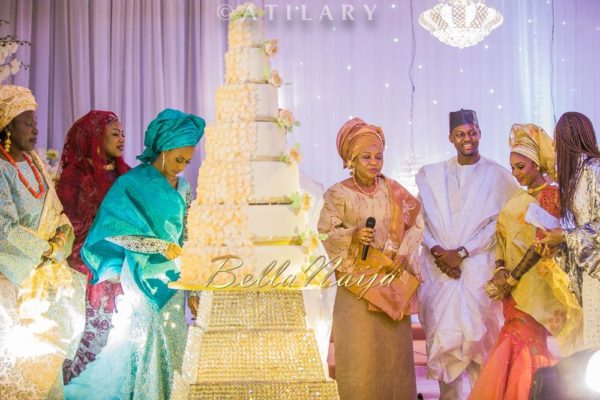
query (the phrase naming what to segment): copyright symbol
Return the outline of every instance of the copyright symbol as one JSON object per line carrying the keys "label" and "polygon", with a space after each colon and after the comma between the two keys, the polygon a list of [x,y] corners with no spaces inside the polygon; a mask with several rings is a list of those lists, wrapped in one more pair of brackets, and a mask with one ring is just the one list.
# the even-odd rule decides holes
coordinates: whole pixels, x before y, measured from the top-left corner
{"label": "copyright symbol", "polygon": [[227,20],[230,18],[232,11],[232,6],[228,4],[222,4],[218,7],[217,11],[217,15],[219,19],[223,20]]}

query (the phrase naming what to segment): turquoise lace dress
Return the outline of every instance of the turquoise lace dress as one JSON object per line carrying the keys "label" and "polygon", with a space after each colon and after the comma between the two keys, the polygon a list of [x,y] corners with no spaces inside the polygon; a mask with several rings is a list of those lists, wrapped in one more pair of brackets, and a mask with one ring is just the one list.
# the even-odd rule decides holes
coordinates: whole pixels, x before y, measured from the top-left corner
{"label": "turquoise lace dress", "polygon": [[183,178],[179,179],[178,187],[175,191],[154,167],[142,164],[119,178],[108,193],[102,204],[82,250],[82,258],[93,272],[95,282],[112,278],[119,273],[124,295],[117,297],[117,311],[113,316],[113,327],[110,333],[107,345],[82,374],[72,380],[65,388],[65,398],[69,400],[84,399],[94,400],[123,399],[169,399],[170,395],[173,371],[181,367],[187,333],[185,314],[185,293],[168,289],[167,284],[179,277],[179,266],[173,261],[167,260],[163,255],[169,243],[183,244],[184,234],[184,217],[191,198],[189,185]]}

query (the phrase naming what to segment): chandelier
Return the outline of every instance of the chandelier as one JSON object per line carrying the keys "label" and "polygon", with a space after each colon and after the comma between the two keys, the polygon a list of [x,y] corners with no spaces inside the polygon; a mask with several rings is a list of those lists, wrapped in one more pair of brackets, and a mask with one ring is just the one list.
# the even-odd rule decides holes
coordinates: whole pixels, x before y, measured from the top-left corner
{"label": "chandelier", "polygon": [[498,11],[485,5],[485,0],[437,0],[440,2],[431,9],[427,10],[420,14],[419,21],[420,25],[444,43],[454,47],[463,48],[475,45],[482,40],[494,29],[501,25],[503,21],[502,14]]}

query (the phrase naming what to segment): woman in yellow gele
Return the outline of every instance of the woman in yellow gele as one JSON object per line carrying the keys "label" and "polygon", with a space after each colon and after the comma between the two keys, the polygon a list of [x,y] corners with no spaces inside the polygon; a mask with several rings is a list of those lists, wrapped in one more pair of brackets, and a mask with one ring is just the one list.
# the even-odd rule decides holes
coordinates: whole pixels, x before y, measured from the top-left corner
{"label": "woman in yellow gele", "polygon": [[[397,182],[382,175],[385,138],[382,129],[355,117],[342,126],[337,137],[337,149],[345,167],[351,169],[351,177],[334,185],[326,191],[318,228],[320,233],[328,234],[323,243],[331,259],[341,261],[335,275],[339,282],[351,275],[358,279],[364,275],[366,282],[377,273],[382,277],[388,273],[396,273],[398,277],[389,285],[376,285],[363,294],[359,285],[340,285],[337,291],[333,316],[333,334],[335,350],[335,374],[341,400],[416,399],[416,391],[409,303],[419,283],[411,273],[422,237],[423,225],[419,201]],[[366,227],[366,222],[372,216],[376,226]],[[363,261],[363,249],[368,246],[367,257]]]}
{"label": "woman in yellow gele", "polygon": [[496,345],[492,351],[470,395],[470,399],[511,400],[528,400],[533,375],[537,369],[555,364],[556,360],[549,350],[547,343],[548,336],[552,335],[558,342],[564,355],[571,353],[581,345],[582,313],[576,298],[570,291],[568,276],[559,266],[552,253],[535,242],[543,235],[545,221],[556,222],[560,212],[558,187],[551,181],[556,177],[554,149],[551,139],[542,128],[532,124],[514,124],[510,134],[510,162],[513,175],[524,189],[516,193],[502,209],[497,222],[497,234],[496,269],[492,280],[487,283],[486,290],[491,297],[503,302],[504,323]]}
{"label": "woman in yellow gele", "polygon": [[34,151],[38,133],[35,114],[36,100],[28,89],[12,85],[0,85],[0,397],[4,399],[31,399],[62,398],[62,364],[65,359],[73,357],[84,326],[85,276],[69,268],[64,259],[70,254],[73,238],[73,230],[41,161]]}

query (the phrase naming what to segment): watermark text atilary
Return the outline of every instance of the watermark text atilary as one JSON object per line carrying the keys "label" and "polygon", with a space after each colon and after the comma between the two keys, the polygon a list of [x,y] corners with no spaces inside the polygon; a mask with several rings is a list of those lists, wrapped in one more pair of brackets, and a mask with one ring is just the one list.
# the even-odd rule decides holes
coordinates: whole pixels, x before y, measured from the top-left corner
{"label": "watermark text atilary", "polygon": [[[287,5],[269,4],[263,4],[264,18],[270,21],[278,20],[293,21],[314,21],[318,22],[325,21],[355,21],[360,19],[369,21],[373,21],[377,4],[365,4],[359,5],[347,4],[314,6],[314,5],[309,8],[307,4],[297,5],[285,4]],[[221,4],[217,10],[217,16],[223,20],[228,20],[235,9],[230,4]],[[243,15],[242,18],[257,18],[254,14],[247,13],[249,15]]]}

